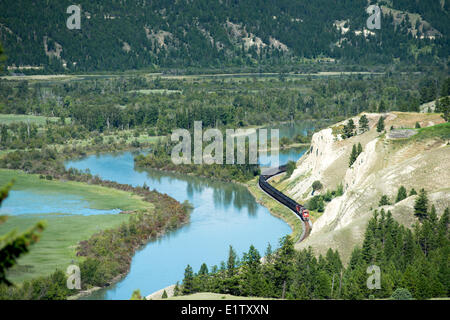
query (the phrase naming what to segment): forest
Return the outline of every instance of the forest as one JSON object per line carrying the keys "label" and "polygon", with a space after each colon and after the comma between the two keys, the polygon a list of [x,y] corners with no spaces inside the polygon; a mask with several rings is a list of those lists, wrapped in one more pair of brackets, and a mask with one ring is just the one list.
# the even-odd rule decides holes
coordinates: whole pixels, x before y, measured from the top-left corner
{"label": "forest", "polygon": [[[414,215],[420,217],[412,231],[394,220],[390,211],[375,211],[367,226],[362,245],[354,248],[350,260],[346,266],[342,262],[338,251],[330,248],[324,256],[315,254],[312,248],[295,251],[293,240],[286,236],[280,240],[280,249],[273,251],[269,244],[262,261],[261,255],[252,245],[241,259],[230,245],[228,258],[218,266],[213,266],[209,268],[204,263],[196,274],[189,264],[185,270],[183,282],[175,288],[175,295],[184,295],[199,292],[211,292],[245,296],[272,298],[299,299],[425,299],[436,297],[448,297],[450,288],[449,245],[449,224],[450,212],[448,207],[439,219],[434,207],[428,209],[428,200],[425,192],[416,202]],[[380,287],[377,291],[365,285],[369,276],[368,268],[375,265],[380,268]]]}
{"label": "forest", "polygon": [[102,133],[113,133],[118,136],[124,130],[133,129],[137,139],[140,135],[155,136],[167,136],[173,129],[182,128],[192,130],[194,121],[203,121],[203,128],[236,128],[288,121],[303,120],[319,120],[338,121],[363,111],[376,112],[401,111],[418,112],[421,104],[438,99],[437,111],[449,115],[450,80],[443,72],[427,74],[401,74],[343,75],[339,77],[284,77],[261,78],[254,76],[243,78],[183,80],[155,78],[136,75],[79,81],[56,82],[48,81],[14,81],[0,80],[0,114],[29,115],[51,117],[47,122],[39,123],[21,121],[0,124],[0,149],[22,149],[27,146],[40,148],[46,145],[62,145],[67,139],[84,140]]}
{"label": "forest", "polygon": [[[67,7],[73,4],[69,1],[51,0],[44,4],[29,0],[5,0],[0,3],[0,40],[4,45],[8,58],[8,66],[32,66],[36,69],[19,69],[24,73],[63,73],[95,71],[119,71],[135,69],[162,70],[169,73],[194,72],[207,68],[215,72],[229,70],[261,72],[296,71],[310,67],[312,62],[326,61],[311,67],[318,70],[326,70],[342,62],[360,70],[380,64],[396,64],[405,69],[422,70],[430,65],[445,66],[449,48],[449,3],[437,0],[417,1],[413,0],[375,1],[281,0],[259,1],[251,0],[239,1],[225,0],[175,1],[171,0],[157,1],[103,1],[81,0],[77,3],[81,8],[81,30],[70,30],[66,27]],[[382,13],[382,28],[367,36],[362,31],[366,26],[367,15],[366,8],[372,2],[390,9]],[[420,15],[421,21],[414,20],[407,15],[400,19],[391,10]],[[351,31],[344,34],[334,24],[342,20]]]}

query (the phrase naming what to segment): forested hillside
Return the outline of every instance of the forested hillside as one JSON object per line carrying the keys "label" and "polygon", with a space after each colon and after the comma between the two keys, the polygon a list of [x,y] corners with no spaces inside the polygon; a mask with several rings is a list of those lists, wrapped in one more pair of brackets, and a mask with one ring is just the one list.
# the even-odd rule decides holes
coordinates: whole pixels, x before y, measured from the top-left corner
{"label": "forested hillside", "polygon": [[445,61],[448,55],[449,7],[448,1],[432,0],[404,0],[382,1],[378,3],[382,9],[382,26],[380,30],[368,30],[366,26],[368,2],[364,0],[333,1],[327,0],[246,0],[242,1],[226,0],[209,0],[183,1],[166,0],[152,1],[80,0],[76,2],[81,8],[81,30],[70,30],[66,27],[67,7],[75,3],[65,0],[50,0],[43,2],[28,0],[3,0],[0,4],[0,39],[8,56],[8,66],[34,66],[42,69],[19,69],[23,72],[60,72],[139,69],[220,68],[247,67],[265,71],[276,70],[281,66],[295,67],[305,59],[322,59],[329,62],[339,61],[362,64],[390,63],[396,61],[422,66]]}

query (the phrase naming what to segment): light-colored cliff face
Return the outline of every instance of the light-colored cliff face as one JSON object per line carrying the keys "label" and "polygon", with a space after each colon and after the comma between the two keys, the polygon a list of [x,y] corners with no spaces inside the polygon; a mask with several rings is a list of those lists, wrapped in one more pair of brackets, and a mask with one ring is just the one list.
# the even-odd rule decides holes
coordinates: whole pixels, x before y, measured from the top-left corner
{"label": "light-colored cliff face", "polygon": [[300,178],[302,182],[295,185],[295,187],[289,191],[295,198],[304,198],[308,196],[308,193],[311,193],[311,186],[314,181],[323,179],[323,174],[338,158],[342,156],[346,149],[335,144],[336,137],[333,134],[331,128],[327,128],[313,135],[310,149],[307,155],[300,160],[298,168],[293,173],[290,179],[292,181]]}
{"label": "light-colored cliff face", "polygon": [[[311,197],[312,183],[316,180],[320,180],[324,186],[322,194],[328,189],[335,190],[338,184],[342,183],[345,193],[328,203],[322,215],[315,219],[311,235],[307,240],[296,246],[301,247],[311,246],[319,253],[324,253],[329,247],[339,249],[343,259],[347,260],[354,246],[361,243],[367,223],[373,213],[373,209],[382,209],[377,206],[382,194],[387,194],[393,204],[398,190],[401,185],[405,186],[408,192],[413,188],[417,191],[423,188],[428,192],[431,204],[435,204],[439,215],[450,203],[450,147],[444,139],[436,137],[423,137],[419,134],[406,139],[392,139],[389,134],[378,134],[375,128],[380,114],[367,114],[371,128],[368,132],[343,140],[335,136],[336,129],[328,128],[316,133],[313,137],[310,152],[300,159],[296,169],[287,183],[285,191],[299,202],[304,203]],[[394,205],[386,206],[384,210],[391,210],[395,219],[409,227],[417,221],[413,215],[414,195]],[[417,121],[418,114],[392,113],[386,115],[385,127],[389,133],[390,128],[413,127],[409,122]],[[364,149],[350,169],[348,163],[352,147],[360,142]],[[423,122],[435,124],[442,122],[439,115],[429,116]],[[358,116],[354,120],[357,125]]]}

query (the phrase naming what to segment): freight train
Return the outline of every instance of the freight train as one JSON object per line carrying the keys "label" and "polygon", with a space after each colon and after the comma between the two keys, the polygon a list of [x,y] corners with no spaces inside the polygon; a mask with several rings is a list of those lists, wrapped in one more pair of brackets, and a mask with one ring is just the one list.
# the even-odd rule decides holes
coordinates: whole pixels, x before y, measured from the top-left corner
{"label": "freight train", "polygon": [[263,191],[267,193],[275,199],[293,211],[304,221],[309,221],[309,211],[303,206],[292,199],[288,197],[268,183],[268,179],[274,176],[286,171],[286,166],[280,166],[277,172],[269,175],[260,175],[259,180],[259,185]]}

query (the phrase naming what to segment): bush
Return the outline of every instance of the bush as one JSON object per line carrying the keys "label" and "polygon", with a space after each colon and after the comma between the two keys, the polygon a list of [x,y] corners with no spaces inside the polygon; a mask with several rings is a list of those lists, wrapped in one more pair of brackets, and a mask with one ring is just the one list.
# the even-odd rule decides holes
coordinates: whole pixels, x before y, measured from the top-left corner
{"label": "bush", "polygon": [[390,205],[389,198],[388,199],[387,195],[382,195],[382,196],[379,202],[379,206]]}
{"label": "bush", "polygon": [[315,180],[317,181],[314,181],[312,185],[313,191],[314,192],[318,190],[322,189],[323,185],[322,184],[319,180]]}
{"label": "bush", "polygon": [[411,300],[413,299],[411,294],[408,289],[402,288],[397,288],[393,293],[391,297],[391,299],[396,300]]}

